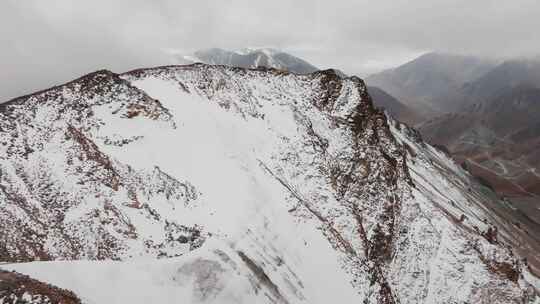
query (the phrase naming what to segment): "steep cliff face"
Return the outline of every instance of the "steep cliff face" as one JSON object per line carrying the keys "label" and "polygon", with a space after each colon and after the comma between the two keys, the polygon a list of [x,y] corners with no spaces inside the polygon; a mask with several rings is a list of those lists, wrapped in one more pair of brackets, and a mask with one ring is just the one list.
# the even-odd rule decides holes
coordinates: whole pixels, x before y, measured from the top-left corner
{"label": "steep cliff face", "polygon": [[[3,266],[74,291],[85,301],[142,302],[146,299],[214,303],[416,303],[520,303],[535,299],[534,278],[508,245],[515,238],[505,227],[503,218],[488,209],[488,198],[467,175],[441,152],[425,144],[415,131],[391,119],[374,107],[363,81],[356,77],[344,78],[330,70],[301,75],[270,69],[252,70],[199,64],[137,70],[120,75],[105,71],[93,73],[71,83],[9,102],[0,111],[0,217],[5,224],[0,229],[0,258],[7,262],[50,260],[54,263],[14,263]],[[68,279],[84,271],[88,278]],[[92,292],[96,287],[104,291],[98,295]],[[72,259],[89,261],[60,262]]]}

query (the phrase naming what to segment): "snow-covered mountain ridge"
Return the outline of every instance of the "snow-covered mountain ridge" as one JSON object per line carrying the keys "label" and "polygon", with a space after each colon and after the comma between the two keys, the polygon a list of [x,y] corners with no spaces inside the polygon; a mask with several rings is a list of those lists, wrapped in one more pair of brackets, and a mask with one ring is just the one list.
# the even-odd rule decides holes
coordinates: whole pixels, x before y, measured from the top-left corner
{"label": "snow-covered mountain ridge", "polygon": [[[482,188],[441,152],[424,143],[415,131],[392,119],[373,106],[364,82],[356,77],[343,78],[331,70],[299,75],[273,69],[247,69],[196,64],[136,70],[120,75],[101,70],[67,84],[11,101],[0,107],[0,221],[0,261],[10,263],[0,266],[76,292],[83,302],[145,303],[149,301],[181,301],[191,303],[410,303],[521,303],[535,300],[538,285],[511,247],[517,236],[498,215],[488,209]],[[45,260],[54,262],[18,263]]]}

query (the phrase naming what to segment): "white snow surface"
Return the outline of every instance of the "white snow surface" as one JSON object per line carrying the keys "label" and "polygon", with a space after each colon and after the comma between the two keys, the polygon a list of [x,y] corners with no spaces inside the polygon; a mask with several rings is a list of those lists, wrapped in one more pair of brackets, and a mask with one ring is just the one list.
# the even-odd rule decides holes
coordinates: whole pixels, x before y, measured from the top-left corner
{"label": "white snow surface", "polygon": [[[273,295],[263,288],[259,291],[251,272],[235,252],[230,248],[230,244],[220,244],[220,241],[212,240],[201,249],[181,257],[159,260],[145,259],[147,260],[136,259],[122,262],[108,261],[35,262],[12,265],[6,265],[5,269],[14,269],[22,273],[29,274],[34,278],[71,290],[77,294],[84,303],[256,303],[266,303]],[[345,303],[355,297],[344,281],[329,281],[326,289],[322,290],[313,284],[317,279],[307,280],[305,286],[298,288],[299,278],[284,265],[268,275],[282,286],[289,286],[289,288],[279,290],[288,298],[298,298],[307,303],[327,303],[333,299]],[[335,273],[336,265],[323,265],[323,269],[328,271],[329,278],[339,279],[340,275]],[[306,278],[317,276],[308,268],[306,273],[298,274]]]}

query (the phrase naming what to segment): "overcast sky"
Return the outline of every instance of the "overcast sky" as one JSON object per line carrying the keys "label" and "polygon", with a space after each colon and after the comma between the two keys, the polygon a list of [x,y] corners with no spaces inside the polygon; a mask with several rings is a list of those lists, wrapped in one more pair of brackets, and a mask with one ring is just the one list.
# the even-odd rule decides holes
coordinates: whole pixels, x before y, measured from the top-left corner
{"label": "overcast sky", "polygon": [[500,57],[537,55],[540,51],[540,0],[497,1],[493,0],[421,0],[337,1],[298,0],[292,1],[219,0],[213,1],[151,0],[99,0],[85,1],[63,0],[0,0],[0,100],[4,100],[67,81],[86,73],[103,68],[118,72],[140,67],[173,63],[167,50],[189,53],[198,49],[213,47],[234,49],[249,46],[268,46],[282,49],[303,58],[320,67],[338,67],[347,73],[363,75],[401,64],[426,51],[439,51]]}

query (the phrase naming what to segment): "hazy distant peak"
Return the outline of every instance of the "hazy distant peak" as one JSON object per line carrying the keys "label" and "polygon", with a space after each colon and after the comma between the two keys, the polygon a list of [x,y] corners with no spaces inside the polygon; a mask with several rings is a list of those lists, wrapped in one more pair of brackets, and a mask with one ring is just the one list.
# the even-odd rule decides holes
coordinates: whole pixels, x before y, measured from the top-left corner
{"label": "hazy distant peak", "polygon": [[496,64],[479,57],[432,52],[424,54],[417,58],[401,66],[372,75],[367,78],[368,84],[381,88],[405,103],[418,109],[432,109],[436,111],[447,110],[448,104],[440,102],[443,96],[447,96],[458,89],[465,84],[476,80],[493,68]]}
{"label": "hazy distant peak", "polygon": [[311,73],[319,69],[302,59],[277,49],[269,48],[264,48],[249,47],[237,50],[227,50],[219,48],[214,48],[199,50],[190,55],[181,56],[176,60],[180,63],[189,63],[198,62],[216,65],[222,65],[249,68],[265,67],[286,70],[296,73],[301,74]]}
{"label": "hazy distant peak", "polygon": [[238,54],[243,55],[247,55],[252,53],[259,52],[263,53],[268,56],[273,56],[280,53],[283,53],[283,51],[274,48],[268,47],[247,47],[233,51]]}

